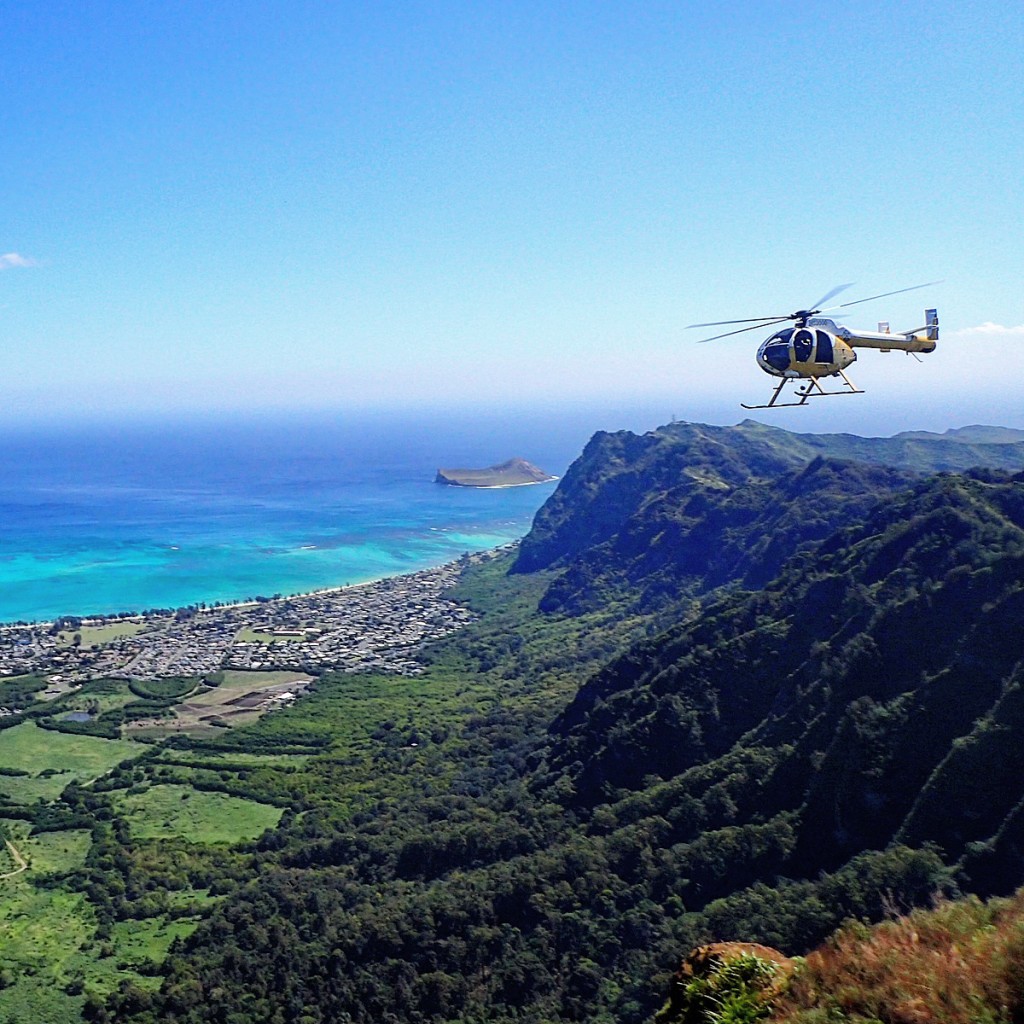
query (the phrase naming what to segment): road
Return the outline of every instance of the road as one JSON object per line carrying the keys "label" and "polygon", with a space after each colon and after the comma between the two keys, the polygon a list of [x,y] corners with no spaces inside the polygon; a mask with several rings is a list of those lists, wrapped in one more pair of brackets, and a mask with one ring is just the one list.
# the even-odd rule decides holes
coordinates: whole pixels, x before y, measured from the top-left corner
{"label": "road", "polygon": [[28,865],[19,850],[18,850],[8,838],[5,842],[17,866],[15,870],[0,875],[0,879],[4,879],[12,877],[26,870]]}

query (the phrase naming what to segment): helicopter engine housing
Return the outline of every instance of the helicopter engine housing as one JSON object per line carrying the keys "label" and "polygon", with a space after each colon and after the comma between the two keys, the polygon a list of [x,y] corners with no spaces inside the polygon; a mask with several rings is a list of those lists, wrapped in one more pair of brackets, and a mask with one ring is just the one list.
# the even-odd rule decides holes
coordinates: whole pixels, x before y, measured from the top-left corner
{"label": "helicopter engine housing", "polygon": [[847,342],[826,330],[804,326],[796,326],[782,329],[762,343],[757,352],[757,360],[762,369],[773,376],[785,378],[815,378],[837,374],[857,360],[857,354]]}

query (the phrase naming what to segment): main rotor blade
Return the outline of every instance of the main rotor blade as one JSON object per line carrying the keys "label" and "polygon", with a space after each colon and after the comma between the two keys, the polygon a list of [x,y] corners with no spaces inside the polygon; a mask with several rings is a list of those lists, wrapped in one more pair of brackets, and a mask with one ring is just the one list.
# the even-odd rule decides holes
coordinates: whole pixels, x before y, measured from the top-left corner
{"label": "main rotor blade", "polygon": [[865,298],[842,304],[832,308],[836,309],[846,307],[880,298],[903,293],[928,287],[942,283],[942,281],[934,281],[918,285]]}
{"label": "main rotor blade", "polygon": [[775,315],[762,317],[736,320],[702,323],[687,325],[687,329],[711,326],[729,325],[739,323],[753,323],[788,318]]}
{"label": "main rotor blade", "polygon": [[771,320],[766,323],[755,324],[751,326],[742,328],[738,330],[699,340],[698,343],[703,343],[738,334],[746,331],[763,328],[788,321],[792,318],[788,316]]}
{"label": "main rotor blade", "polygon": [[810,310],[821,311],[820,307],[827,301],[844,290],[852,286],[853,283],[839,284],[828,292],[813,304],[807,308]]}

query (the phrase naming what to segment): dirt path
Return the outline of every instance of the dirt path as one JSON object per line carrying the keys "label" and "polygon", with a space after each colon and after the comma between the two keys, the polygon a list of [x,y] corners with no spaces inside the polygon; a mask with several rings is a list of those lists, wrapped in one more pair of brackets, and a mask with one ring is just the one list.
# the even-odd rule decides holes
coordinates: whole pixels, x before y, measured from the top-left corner
{"label": "dirt path", "polygon": [[0,880],[12,877],[26,870],[28,865],[19,850],[18,850],[8,838],[5,842],[17,866],[15,870],[0,875]]}

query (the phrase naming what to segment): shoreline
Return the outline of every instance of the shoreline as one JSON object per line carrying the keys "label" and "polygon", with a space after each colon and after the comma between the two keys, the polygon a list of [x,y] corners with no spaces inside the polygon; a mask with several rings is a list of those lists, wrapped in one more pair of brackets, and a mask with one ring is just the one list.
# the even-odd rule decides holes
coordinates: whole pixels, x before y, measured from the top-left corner
{"label": "shoreline", "polygon": [[453,567],[464,559],[479,556],[492,556],[518,545],[522,538],[517,538],[492,547],[464,552],[454,559],[398,573],[392,573],[363,580],[308,590],[276,594],[270,597],[247,597],[236,600],[208,602],[201,599],[192,603],[159,609],[110,613],[69,612],[54,619],[18,620],[0,621],[0,636],[9,631],[51,627],[56,623],[65,619],[76,619],[84,626],[99,627],[148,619],[162,619],[187,610],[199,615],[221,611],[266,606],[278,602],[332,595],[392,580],[398,580],[425,572]]}
{"label": "shoreline", "polygon": [[463,553],[455,560],[405,573],[302,593],[202,607],[192,605],[173,610],[109,617],[72,616],[64,628],[54,629],[62,620],[0,627],[0,678],[33,675],[46,679],[55,695],[96,678],[151,679],[208,675],[221,670],[299,670],[317,675],[326,670],[369,672],[414,676],[424,671],[415,656],[423,644],[443,637],[476,618],[470,610],[445,596],[468,566],[488,562],[519,545],[517,540],[488,549]]}

